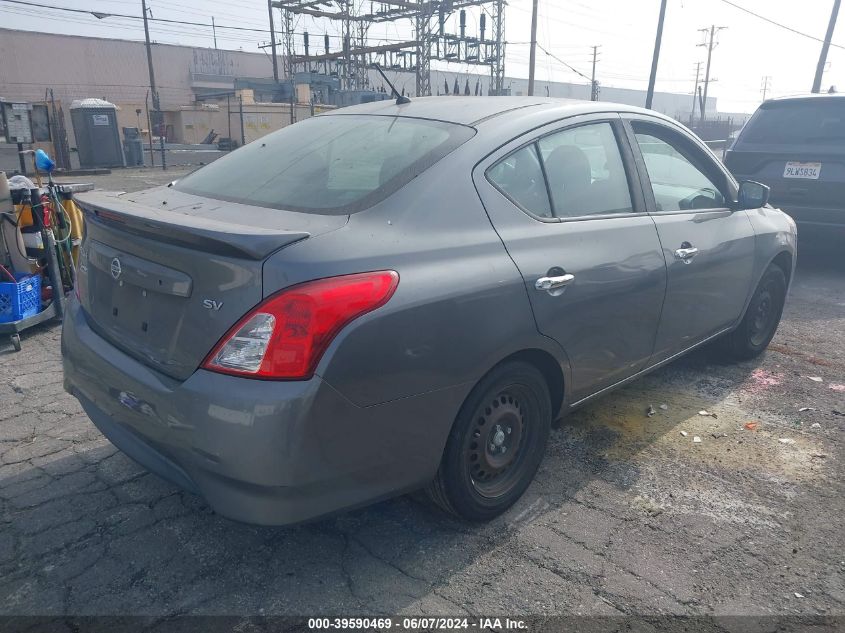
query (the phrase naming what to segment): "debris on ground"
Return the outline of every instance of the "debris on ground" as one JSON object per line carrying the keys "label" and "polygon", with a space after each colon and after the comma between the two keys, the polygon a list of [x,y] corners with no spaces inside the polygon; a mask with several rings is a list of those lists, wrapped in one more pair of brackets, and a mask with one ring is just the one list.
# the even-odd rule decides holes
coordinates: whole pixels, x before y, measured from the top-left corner
{"label": "debris on ground", "polygon": [[716,439],[718,439],[724,437],[728,437],[728,434],[723,432],[724,433],[711,433],[712,437]]}
{"label": "debris on ground", "polygon": [[831,411],[833,415],[840,416],[845,416],[845,412],[835,409],[832,409]]}
{"label": "debris on ground", "polygon": [[694,436],[693,439],[693,443],[701,443],[702,441],[700,437],[698,436]]}
{"label": "debris on ground", "polygon": [[655,415],[656,411],[652,405],[649,405],[646,411],[646,413],[647,417],[651,417]]}
{"label": "debris on ground", "polygon": [[821,424],[817,422],[815,423],[813,423],[810,428],[813,429],[819,429],[821,428]]}
{"label": "debris on ground", "polygon": [[795,598],[803,598],[806,597],[802,594],[798,592],[795,592],[794,594]]}
{"label": "debris on ground", "polygon": [[821,377],[813,376],[807,376],[811,381],[818,382],[823,382],[823,380]]}
{"label": "debris on ground", "polygon": [[680,433],[683,437],[687,437],[688,436],[688,432],[682,430]]}
{"label": "debris on ground", "polygon": [[829,389],[830,389],[836,392],[845,392],[845,384],[832,383],[828,385]]}
{"label": "debris on ground", "polygon": [[779,441],[781,444],[790,445],[794,444],[795,440],[791,438],[780,438]]}
{"label": "debris on ground", "polygon": [[800,409],[799,407],[799,412],[816,411],[816,408],[812,407],[801,407]]}
{"label": "debris on ground", "polygon": [[668,410],[668,405],[664,403],[663,403],[659,405],[659,408],[664,411]]}
{"label": "debris on ground", "polygon": [[699,410],[698,415],[704,416],[708,416],[713,418],[717,418],[717,414],[714,412],[709,412],[706,410]]}
{"label": "debris on ground", "polygon": [[755,421],[751,421],[746,423],[745,422],[744,428],[747,430],[752,431],[756,431],[759,427],[759,423]]}
{"label": "debris on ground", "polygon": [[665,511],[665,507],[649,497],[638,495],[632,500],[632,506],[642,511],[651,516],[657,516]]}

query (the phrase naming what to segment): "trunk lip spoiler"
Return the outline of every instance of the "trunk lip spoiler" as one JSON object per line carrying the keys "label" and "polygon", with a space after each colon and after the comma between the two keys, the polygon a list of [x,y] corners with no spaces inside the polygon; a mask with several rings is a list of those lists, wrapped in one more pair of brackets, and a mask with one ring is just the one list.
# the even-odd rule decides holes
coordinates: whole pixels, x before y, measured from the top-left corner
{"label": "trunk lip spoiler", "polygon": [[160,209],[119,198],[121,193],[103,192],[87,192],[74,197],[87,219],[112,225],[119,224],[128,232],[148,237],[153,236],[160,241],[216,254],[262,260],[281,248],[310,237],[311,232],[296,230],[272,229],[216,220],[169,210]]}

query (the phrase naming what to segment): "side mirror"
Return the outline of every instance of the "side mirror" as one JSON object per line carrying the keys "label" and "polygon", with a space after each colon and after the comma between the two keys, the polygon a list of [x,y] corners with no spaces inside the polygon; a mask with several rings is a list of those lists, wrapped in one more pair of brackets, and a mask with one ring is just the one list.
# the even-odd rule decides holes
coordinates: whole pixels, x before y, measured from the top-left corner
{"label": "side mirror", "polygon": [[762,183],[748,180],[740,183],[738,195],[738,207],[741,209],[754,209],[762,207],[768,203],[770,191],[770,188]]}

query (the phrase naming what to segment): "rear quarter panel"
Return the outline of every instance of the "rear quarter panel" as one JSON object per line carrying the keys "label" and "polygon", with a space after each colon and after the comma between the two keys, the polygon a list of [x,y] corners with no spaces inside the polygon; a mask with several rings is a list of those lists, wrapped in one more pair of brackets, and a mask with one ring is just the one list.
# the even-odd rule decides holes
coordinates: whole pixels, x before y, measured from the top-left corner
{"label": "rear quarter panel", "polygon": [[541,349],[560,360],[562,352],[556,343],[537,332],[522,278],[488,220],[470,177],[477,153],[471,140],[377,206],[353,215],[343,229],[287,247],[267,262],[264,271],[265,294],[305,280],[366,271],[389,269],[399,271],[400,281],[395,295],[385,306],[354,321],[335,338],[319,364],[316,373],[358,406],[364,407],[438,390],[457,389],[465,395],[482,376],[506,356],[524,349]]}

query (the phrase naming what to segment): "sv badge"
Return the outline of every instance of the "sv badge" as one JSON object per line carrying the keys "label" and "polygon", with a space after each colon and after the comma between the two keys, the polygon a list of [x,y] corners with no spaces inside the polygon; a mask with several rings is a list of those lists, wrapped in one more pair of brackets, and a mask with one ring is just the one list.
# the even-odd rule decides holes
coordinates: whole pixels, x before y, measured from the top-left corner
{"label": "sv badge", "polygon": [[203,307],[207,309],[215,311],[219,311],[222,307],[223,303],[212,299],[206,299],[202,301]]}

